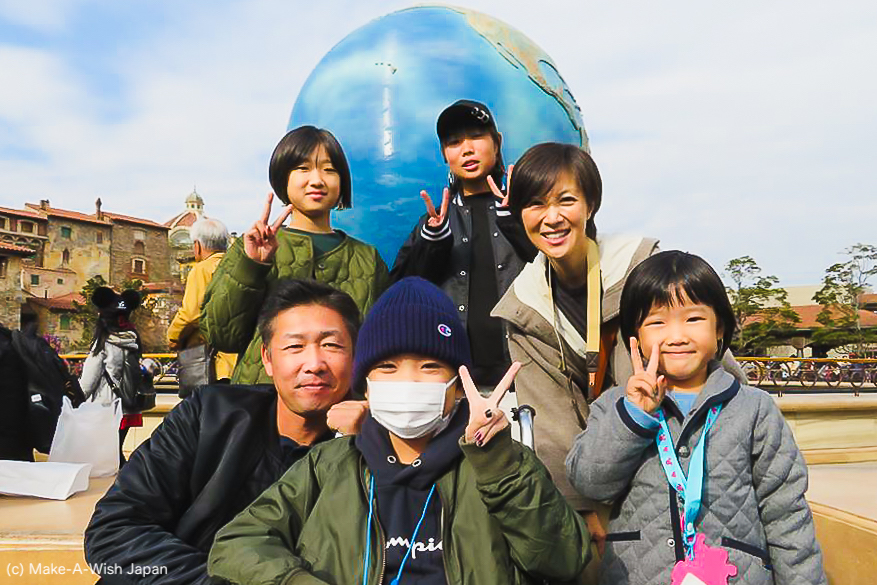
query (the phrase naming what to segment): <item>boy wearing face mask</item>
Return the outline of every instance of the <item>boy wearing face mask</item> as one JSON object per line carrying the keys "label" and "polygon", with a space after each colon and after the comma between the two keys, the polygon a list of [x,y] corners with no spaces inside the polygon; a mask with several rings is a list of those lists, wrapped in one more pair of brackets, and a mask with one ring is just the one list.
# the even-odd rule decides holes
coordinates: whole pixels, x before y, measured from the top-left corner
{"label": "boy wearing face mask", "polygon": [[218,534],[209,557],[209,574],[238,583],[535,583],[570,580],[580,573],[589,558],[589,535],[581,518],[567,504],[532,451],[511,440],[507,419],[497,406],[519,366],[514,364],[490,397],[480,397],[468,372],[471,361],[468,338],[451,301],[435,286],[420,278],[406,278],[389,289],[372,308],[358,336],[353,384],[368,392],[370,411],[358,436],[341,438],[319,445]]}

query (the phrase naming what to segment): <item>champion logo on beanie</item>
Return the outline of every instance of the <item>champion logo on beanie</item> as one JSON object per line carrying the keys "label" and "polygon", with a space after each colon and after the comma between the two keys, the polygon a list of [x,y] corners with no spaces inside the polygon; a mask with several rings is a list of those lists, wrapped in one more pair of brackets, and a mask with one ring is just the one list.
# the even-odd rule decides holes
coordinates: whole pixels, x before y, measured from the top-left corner
{"label": "champion logo on beanie", "polygon": [[427,280],[417,277],[409,277],[401,280],[389,288],[378,300],[368,313],[358,335],[354,364],[354,389],[362,390],[368,373],[377,362],[395,355],[410,353],[426,356],[446,362],[456,370],[462,365],[472,368],[469,340],[463,325],[457,315],[455,306],[442,290]]}

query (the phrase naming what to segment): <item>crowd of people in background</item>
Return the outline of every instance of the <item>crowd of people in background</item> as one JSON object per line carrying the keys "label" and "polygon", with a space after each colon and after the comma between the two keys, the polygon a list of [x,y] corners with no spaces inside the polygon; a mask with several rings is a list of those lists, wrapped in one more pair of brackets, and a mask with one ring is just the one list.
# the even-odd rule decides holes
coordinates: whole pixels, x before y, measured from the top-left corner
{"label": "crowd of people in background", "polygon": [[[162,566],[168,583],[588,583],[592,584],[703,583],[826,583],[806,500],[806,465],[782,416],[766,392],[748,387],[727,347],[736,324],[720,279],[706,261],[679,251],[659,252],[656,239],[599,233],[595,219],[603,199],[600,171],[587,151],[569,144],[537,143],[506,169],[498,123],[486,104],[460,99],[437,115],[437,137],[450,174],[439,202],[422,190],[425,210],[389,270],[374,247],[332,227],[331,212],[353,207],[350,169],[342,147],[329,131],[303,125],[282,137],[268,164],[271,192],[256,223],[227,249],[228,233],[216,220],[202,220],[192,228],[196,259],[182,306],[167,335],[173,349],[192,352],[193,384],[181,389],[182,401],[120,471],[115,483],[98,503],[85,536],[86,557],[94,567]],[[516,405],[527,403],[537,411],[534,450],[516,441],[510,419]],[[98,342],[107,353],[125,333],[112,330]],[[103,583],[127,582],[106,571]],[[285,205],[272,220],[274,198]]]}

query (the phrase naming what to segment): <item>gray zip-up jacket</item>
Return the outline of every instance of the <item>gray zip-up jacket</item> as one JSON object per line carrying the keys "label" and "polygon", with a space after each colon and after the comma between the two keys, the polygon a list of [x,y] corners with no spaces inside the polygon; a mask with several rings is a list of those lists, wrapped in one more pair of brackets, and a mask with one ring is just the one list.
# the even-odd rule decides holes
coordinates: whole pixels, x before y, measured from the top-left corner
{"label": "gray zip-up jacket", "polygon": [[[662,403],[681,467],[687,474],[690,457],[700,438],[708,409],[719,403],[724,405],[706,441],[703,501],[696,529],[706,535],[706,545],[725,549],[739,573],[731,582],[752,585],[827,584],[810,509],[804,497],[807,487],[807,466],[778,407],[766,391],[742,385],[715,362],[710,363],[710,374],[690,413],[682,414],[673,400],[666,398]],[[614,503],[600,581],[607,585],[670,583],[672,566],[684,557],[680,531],[680,507],[676,493],[669,485],[658,457],[655,439],[657,431],[640,426],[630,415],[624,403],[625,387],[615,387],[592,402],[586,430],[577,437],[566,461],[570,481],[585,497]]]}

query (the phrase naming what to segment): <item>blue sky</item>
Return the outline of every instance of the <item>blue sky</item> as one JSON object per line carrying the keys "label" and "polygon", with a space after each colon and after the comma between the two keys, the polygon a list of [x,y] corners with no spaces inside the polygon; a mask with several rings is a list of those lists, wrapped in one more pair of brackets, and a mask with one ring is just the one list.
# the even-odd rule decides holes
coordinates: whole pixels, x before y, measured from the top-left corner
{"label": "blue sky", "polygon": [[[703,255],[719,269],[732,257],[749,254],[786,285],[815,283],[843,249],[857,242],[877,244],[877,166],[871,161],[877,129],[877,3],[861,1],[828,4],[811,1],[792,3],[617,2],[472,0],[465,6],[490,14],[521,30],[551,55],[578,101],[604,183],[604,204],[596,220],[602,232],[624,231],[660,237],[664,249],[679,248]],[[90,212],[98,195],[107,210],[165,221],[179,211],[194,184],[205,199],[209,215],[225,220],[233,231],[243,231],[253,222],[267,189],[266,167],[271,150],[284,129],[299,88],[322,56],[347,34],[376,17],[411,4],[402,2],[255,0],[247,2],[121,2],[77,0],[0,1],[0,205],[14,207],[48,198],[56,206]]]}

